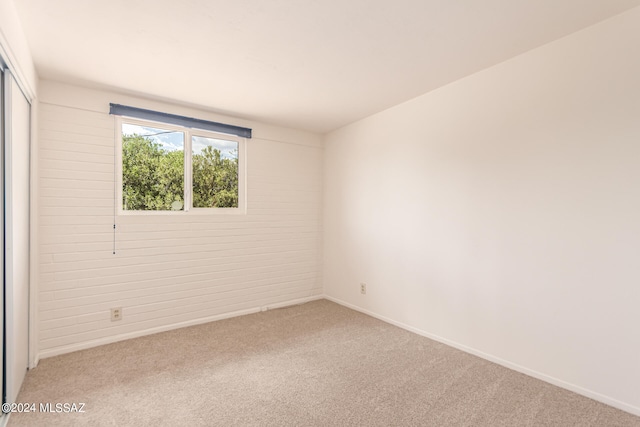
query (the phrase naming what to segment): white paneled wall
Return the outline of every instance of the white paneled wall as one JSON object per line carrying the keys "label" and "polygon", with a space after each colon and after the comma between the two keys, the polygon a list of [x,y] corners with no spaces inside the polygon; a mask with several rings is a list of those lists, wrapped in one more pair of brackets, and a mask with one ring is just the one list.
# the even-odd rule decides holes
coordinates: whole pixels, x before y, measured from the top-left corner
{"label": "white paneled wall", "polygon": [[[321,296],[320,257],[322,157],[321,138],[316,135],[231,119],[181,107],[45,81],[41,83],[39,122],[39,274],[39,347],[41,358],[116,340]],[[108,115],[109,101],[252,127],[255,137],[247,142],[247,213],[202,215],[121,215],[116,217],[115,248],[114,256],[114,118]],[[123,320],[110,322],[111,307],[123,307]]]}

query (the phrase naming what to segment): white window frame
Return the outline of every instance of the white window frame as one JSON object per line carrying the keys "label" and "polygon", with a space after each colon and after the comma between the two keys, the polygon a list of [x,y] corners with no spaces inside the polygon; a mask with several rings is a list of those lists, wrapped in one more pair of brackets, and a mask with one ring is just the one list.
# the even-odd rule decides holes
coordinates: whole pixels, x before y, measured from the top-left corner
{"label": "white window frame", "polygon": [[[115,116],[116,138],[116,186],[117,208],[118,215],[209,215],[232,214],[246,214],[246,138],[228,134],[196,129],[154,121]],[[184,134],[184,209],[179,211],[165,210],[123,210],[122,129],[123,123],[152,127],[180,132]],[[238,145],[238,208],[192,208],[192,194],[193,190],[192,175],[192,136],[235,141]]]}

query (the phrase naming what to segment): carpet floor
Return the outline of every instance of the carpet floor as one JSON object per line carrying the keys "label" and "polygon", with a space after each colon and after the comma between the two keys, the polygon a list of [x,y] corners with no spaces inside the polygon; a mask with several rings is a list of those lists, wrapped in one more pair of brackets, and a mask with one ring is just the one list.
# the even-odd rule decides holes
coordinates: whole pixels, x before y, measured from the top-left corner
{"label": "carpet floor", "polygon": [[[640,426],[640,418],[401,329],[326,300],[320,300],[301,305],[244,316],[166,332],[45,359],[27,374],[18,402],[51,403],[50,412],[15,413],[10,416],[9,427],[28,426],[493,426]],[[55,403],[84,403],[84,413],[54,413]]]}

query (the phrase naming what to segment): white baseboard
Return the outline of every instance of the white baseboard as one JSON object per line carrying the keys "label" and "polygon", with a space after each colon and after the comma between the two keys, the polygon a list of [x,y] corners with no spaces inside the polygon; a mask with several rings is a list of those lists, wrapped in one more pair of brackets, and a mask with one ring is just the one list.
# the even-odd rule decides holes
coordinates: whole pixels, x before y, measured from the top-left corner
{"label": "white baseboard", "polygon": [[40,360],[40,356],[39,354],[35,354],[35,358],[31,361],[30,361],[28,365],[28,369],[34,369],[38,364]]}
{"label": "white baseboard", "polygon": [[285,302],[277,303],[261,307],[261,310],[264,311],[281,308],[296,305],[303,304],[311,301],[323,299],[325,298],[324,295],[318,295],[314,296],[291,300]]}
{"label": "white baseboard", "polygon": [[513,370],[573,392],[640,417],[640,408],[615,399],[610,397],[584,388],[527,368],[500,358],[422,330],[394,320],[346,302],[327,295],[322,296],[328,300],[378,319],[393,325],[417,334],[434,340]]}
{"label": "white baseboard", "polygon": [[324,298],[323,294],[309,297],[308,297],[262,306],[201,318],[192,320],[143,330],[124,334],[116,335],[74,344],[47,349],[39,353],[35,362],[36,366],[40,359],[42,359],[108,344],[157,333],[211,322],[273,309],[290,306]]}

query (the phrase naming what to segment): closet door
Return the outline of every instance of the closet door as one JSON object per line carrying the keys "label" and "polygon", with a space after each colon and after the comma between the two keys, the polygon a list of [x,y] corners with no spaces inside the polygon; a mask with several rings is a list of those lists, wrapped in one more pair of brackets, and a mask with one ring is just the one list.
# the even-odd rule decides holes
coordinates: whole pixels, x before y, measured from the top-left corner
{"label": "closet door", "polygon": [[5,223],[5,302],[5,398],[7,402],[15,402],[26,373],[28,364],[29,298],[29,237],[30,199],[30,104],[9,72],[5,70],[4,76],[5,124],[4,159]]}
{"label": "closet door", "polygon": [[[4,242],[5,216],[4,201],[5,197],[4,174],[4,141],[5,137],[4,122],[5,113],[4,110],[4,73],[1,60],[0,63],[0,189],[1,193],[0,198],[0,242]],[[5,260],[4,253],[4,243],[0,244],[0,277],[2,277],[2,289],[0,289],[0,305],[2,312],[0,318],[0,331],[2,346],[0,353],[0,384],[2,395],[1,403],[5,403],[5,395],[6,395],[4,354],[5,352],[5,336],[4,319],[6,310],[4,302],[5,278],[4,266]],[[0,413],[1,418],[3,413]]]}

